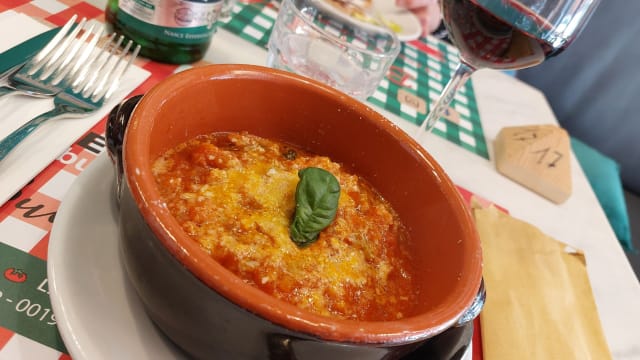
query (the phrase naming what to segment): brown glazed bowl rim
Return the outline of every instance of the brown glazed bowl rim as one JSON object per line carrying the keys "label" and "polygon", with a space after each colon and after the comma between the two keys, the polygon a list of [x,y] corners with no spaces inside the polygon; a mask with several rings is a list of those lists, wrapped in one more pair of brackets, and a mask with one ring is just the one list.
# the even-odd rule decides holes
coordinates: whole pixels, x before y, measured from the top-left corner
{"label": "brown glazed bowl rim", "polygon": [[[457,189],[441,167],[421,146],[394,124],[359,101],[316,81],[287,72],[261,66],[247,65],[209,65],[190,69],[166,78],[146,93],[135,109],[125,135],[123,150],[125,177],[135,201],[143,217],[157,238],[175,258],[193,274],[208,286],[235,304],[271,322],[291,330],[326,340],[350,343],[377,344],[403,344],[429,338],[453,326],[474,300],[481,282],[481,249],[473,221]],[[336,319],[315,314],[273,297],[244,281],[215,261],[201,249],[198,243],[189,238],[163,204],[151,173],[144,165],[152,161],[147,150],[152,139],[148,135],[155,119],[154,114],[168,97],[174,96],[180,89],[197,82],[238,77],[272,80],[311,89],[320,96],[328,97],[353,109],[382,130],[390,133],[410,151],[419,155],[442,179],[442,191],[452,199],[454,213],[460,221],[465,237],[473,241],[465,241],[465,250],[471,254],[469,263],[465,264],[461,282],[465,286],[456,286],[453,295],[454,300],[447,306],[434,311],[398,320],[377,322]]]}

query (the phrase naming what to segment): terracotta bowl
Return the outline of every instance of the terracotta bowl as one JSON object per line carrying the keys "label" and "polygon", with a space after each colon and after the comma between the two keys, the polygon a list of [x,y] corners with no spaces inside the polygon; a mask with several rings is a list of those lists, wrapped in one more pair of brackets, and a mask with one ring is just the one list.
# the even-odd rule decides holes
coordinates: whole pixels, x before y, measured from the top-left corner
{"label": "terracotta bowl", "polygon": [[[124,170],[120,185],[121,247],[126,270],[150,317],[168,337],[191,355],[201,358],[281,358],[393,358],[403,355],[444,332],[464,325],[480,311],[484,292],[481,285],[481,249],[472,219],[456,189],[441,167],[426,151],[392,123],[362,103],[321,83],[289,73],[263,67],[243,65],[212,65],[188,70],[167,78],[145,94],[137,105],[131,100],[112,112],[108,126],[109,149],[120,170]],[[166,150],[197,135],[221,131],[245,131],[260,136],[289,142],[342,163],[367,180],[392,204],[410,233],[415,268],[421,289],[417,315],[397,321],[366,322],[334,319],[313,314],[277,299],[246,283],[208,256],[182,229],[163,205],[150,170],[153,160]],[[122,149],[118,139],[130,114]]]}

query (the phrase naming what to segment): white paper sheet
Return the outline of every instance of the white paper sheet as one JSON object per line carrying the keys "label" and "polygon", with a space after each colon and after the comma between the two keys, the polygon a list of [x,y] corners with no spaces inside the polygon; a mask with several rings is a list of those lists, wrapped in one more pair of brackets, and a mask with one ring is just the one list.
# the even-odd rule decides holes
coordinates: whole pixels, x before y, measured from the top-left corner
{"label": "white paper sheet", "polygon": [[[0,163],[0,205],[4,203],[59,156],[69,149],[72,144],[97,123],[117,104],[121,101],[146,79],[151,73],[136,66],[131,66],[121,80],[121,86],[110,98],[99,111],[82,118],[67,118],[55,119],[45,123],[20,144],[4,159]],[[0,138],[4,138],[14,130],[32,118],[53,108],[53,98],[40,99],[19,95],[8,95],[0,98]],[[0,34],[12,33],[12,36],[0,36],[0,52],[3,52],[23,41],[49,29],[44,25],[25,15],[10,11],[2,13],[0,19]]]}

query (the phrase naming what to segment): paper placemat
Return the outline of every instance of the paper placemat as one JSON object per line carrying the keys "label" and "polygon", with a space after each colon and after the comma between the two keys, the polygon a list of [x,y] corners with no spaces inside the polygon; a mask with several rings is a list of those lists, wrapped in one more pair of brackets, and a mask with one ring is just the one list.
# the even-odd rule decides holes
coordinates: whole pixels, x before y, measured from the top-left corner
{"label": "paper placemat", "polygon": [[487,299],[480,317],[483,353],[486,358],[494,360],[527,359],[594,359],[605,360],[612,359],[601,325],[587,272],[586,261],[583,253],[545,234],[538,228],[526,222],[507,215],[493,207],[474,207],[474,217],[482,245],[484,267],[483,276],[487,290]]}
{"label": "paper placemat", "polygon": [[[414,41],[403,43],[400,53],[387,75],[380,83],[375,93],[366,100],[370,103],[393,113],[405,120],[417,125],[421,124],[453,73],[458,60],[458,51],[453,47],[431,36]],[[456,95],[450,106],[448,113],[436,123],[432,132],[488,160],[489,156],[471,78]],[[262,47],[266,46],[277,15],[277,8],[274,2],[267,0],[247,3],[240,2],[234,5],[232,17],[222,27],[250,42]]]}
{"label": "paper placemat", "polygon": [[[68,149],[70,145],[106,115],[108,111],[145,80],[151,73],[136,66],[131,66],[122,78],[120,87],[100,109],[91,115],[80,118],[63,118],[51,120],[45,123],[37,129],[0,162],[0,204],[2,204],[26,184],[56,158]],[[3,138],[32,118],[53,108],[53,98],[38,99],[22,95],[8,95],[0,98],[0,138]],[[0,52],[5,51],[17,42],[23,41],[38,33],[49,29],[27,15],[11,12],[5,12],[0,23],[0,33],[12,33],[11,37],[3,36],[0,45]]]}

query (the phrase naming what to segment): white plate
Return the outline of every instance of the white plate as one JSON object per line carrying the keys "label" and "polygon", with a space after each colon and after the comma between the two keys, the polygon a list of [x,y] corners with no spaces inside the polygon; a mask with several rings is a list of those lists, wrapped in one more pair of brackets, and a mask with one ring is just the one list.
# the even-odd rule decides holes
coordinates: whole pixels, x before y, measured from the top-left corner
{"label": "white plate", "polygon": [[[400,26],[400,30],[395,32],[400,41],[410,41],[419,38],[421,34],[421,26],[417,17],[411,12],[404,8],[399,7],[395,5],[395,0],[372,0],[372,4],[369,12],[373,15],[377,15],[389,22],[392,22]],[[353,16],[335,5],[329,0],[318,0],[317,5],[344,20],[356,23],[360,26],[372,29],[377,29],[381,28],[380,26],[363,20]]]}
{"label": "white plate", "polygon": [[410,41],[418,39],[422,32],[421,25],[416,15],[404,8],[395,5],[395,0],[373,0],[373,9],[378,12],[385,19],[400,25],[402,29],[397,34],[400,41]]}
{"label": "white plate", "polygon": [[[113,170],[109,159],[104,152],[75,180],[58,210],[49,241],[47,269],[51,302],[62,338],[73,360],[115,359],[158,360],[167,359],[186,359],[185,355],[166,339],[145,313],[143,306],[123,270],[118,243],[117,209],[113,197]],[[471,360],[471,345],[461,359]]]}
{"label": "white plate", "polygon": [[66,195],[57,213],[50,237],[48,253],[48,276],[52,305],[63,341],[74,360],[92,359],[176,359],[185,358],[175,346],[168,342],[144,312],[142,304],[128,280],[121,264],[118,240],[117,209],[113,200],[113,176],[111,164],[107,155],[102,154],[76,179]]}

